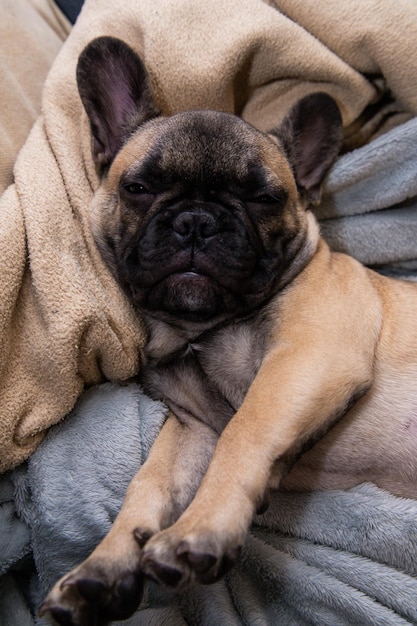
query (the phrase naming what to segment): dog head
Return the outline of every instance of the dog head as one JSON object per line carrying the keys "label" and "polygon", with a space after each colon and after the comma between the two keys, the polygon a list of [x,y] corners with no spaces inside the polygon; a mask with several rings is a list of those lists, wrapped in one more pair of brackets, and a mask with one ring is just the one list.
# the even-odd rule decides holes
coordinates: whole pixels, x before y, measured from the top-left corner
{"label": "dog head", "polygon": [[177,325],[192,324],[205,328],[230,317],[247,315],[264,304],[302,269],[316,249],[318,233],[308,207],[318,200],[322,180],[340,147],[342,134],[339,110],[331,97],[321,93],[306,97],[295,106],[279,129],[263,134],[235,115],[210,111],[190,111],[167,117],[161,116],[153,99],[147,73],[139,57],[121,40],[103,37],[91,42],[80,56],[77,71],[78,89],[91,125],[93,155],[101,181],[93,202],[92,229],[101,252],[134,304],[155,317]]}

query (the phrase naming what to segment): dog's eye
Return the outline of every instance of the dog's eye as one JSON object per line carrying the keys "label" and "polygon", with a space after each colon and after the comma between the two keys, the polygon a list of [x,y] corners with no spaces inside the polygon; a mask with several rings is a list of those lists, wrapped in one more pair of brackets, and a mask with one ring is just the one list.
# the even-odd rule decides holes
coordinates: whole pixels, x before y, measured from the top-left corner
{"label": "dog's eye", "polygon": [[127,184],[123,185],[124,190],[133,195],[140,195],[149,194],[151,193],[148,188],[146,188],[143,184],[139,183],[125,183]]}
{"label": "dog's eye", "polygon": [[256,203],[265,204],[275,204],[279,202],[281,202],[281,198],[277,196],[266,194],[261,194],[263,195],[256,196],[252,201]]}
{"label": "dog's eye", "polygon": [[270,193],[266,192],[252,197],[249,201],[251,203],[263,205],[267,205],[284,206],[287,200],[288,194],[284,189],[278,189]]}

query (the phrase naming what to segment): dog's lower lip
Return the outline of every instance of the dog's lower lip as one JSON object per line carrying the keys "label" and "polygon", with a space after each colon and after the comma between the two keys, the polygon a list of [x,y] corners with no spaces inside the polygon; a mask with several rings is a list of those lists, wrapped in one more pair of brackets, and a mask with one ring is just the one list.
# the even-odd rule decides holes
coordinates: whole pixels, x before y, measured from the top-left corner
{"label": "dog's lower lip", "polygon": [[[208,275],[195,270],[185,270],[183,271],[179,271],[169,274],[153,284],[152,289],[158,288],[161,285],[167,281],[169,282],[177,280],[193,281],[193,283],[202,281],[209,280],[216,282],[215,280],[210,278]],[[132,296],[135,301],[140,302],[143,297],[143,289],[135,285],[131,285],[130,290]]]}
{"label": "dog's lower lip", "polygon": [[188,270],[190,271],[179,272],[178,275],[185,277],[202,276],[204,276],[204,274],[202,274],[196,271]]}
{"label": "dog's lower lip", "polygon": [[192,270],[186,270],[188,271],[173,272],[168,278],[167,276],[168,281],[174,280],[175,281],[179,280],[182,282],[193,284],[201,284],[207,281],[213,282],[217,282],[210,276],[204,273],[198,271]]}
{"label": "dog's lower lip", "polygon": [[182,271],[177,271],[172,273],[165,277],[161,282],[166,280],[178,278],[183,279],[207,279],[214,280],[210,275],[196,270],[186,270]]}

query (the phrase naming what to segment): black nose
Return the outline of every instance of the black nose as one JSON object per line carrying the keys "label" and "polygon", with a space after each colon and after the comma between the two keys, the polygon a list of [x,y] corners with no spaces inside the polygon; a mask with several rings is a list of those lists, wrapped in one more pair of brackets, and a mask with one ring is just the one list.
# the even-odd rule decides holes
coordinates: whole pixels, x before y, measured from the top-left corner
{"label": "black nose", "polygon": [[177,215],[173,221],[172,227],[178,237],[185,241],[195,238],[202,240],[205,240],[213,236],[219,232],[219,229],[216,218],[212,214],[200,209],[191,210],[183,211]]}

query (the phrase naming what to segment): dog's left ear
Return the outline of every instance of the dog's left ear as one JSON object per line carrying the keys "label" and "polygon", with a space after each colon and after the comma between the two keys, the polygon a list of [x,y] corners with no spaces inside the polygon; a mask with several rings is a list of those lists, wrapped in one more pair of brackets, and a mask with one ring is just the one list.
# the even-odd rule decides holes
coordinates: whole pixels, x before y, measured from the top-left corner
{"label": "dog's left ear", "polygon": [[307,96],[301,99],[288,114],[281,126],[270,134],[277,136],[292,167],[298,188],[310,204],[315,204],[320,200],[321,184],[329,168],[336,158],[341,148],[343,137],[342,118],[336,102],[328,94],[319,92]]}
{"label": "dog's left ear", "polygon": [[79,58],[77,68],[77,83],[81,99],[90,121],[92,136],[92,152],[96,164],[101,173],[108,168],[121,146],[138,126],[160,114],[153,99],[147,72],[139,56],[123,41],[110,37],[100,37],[95,39],[84,49]]}

